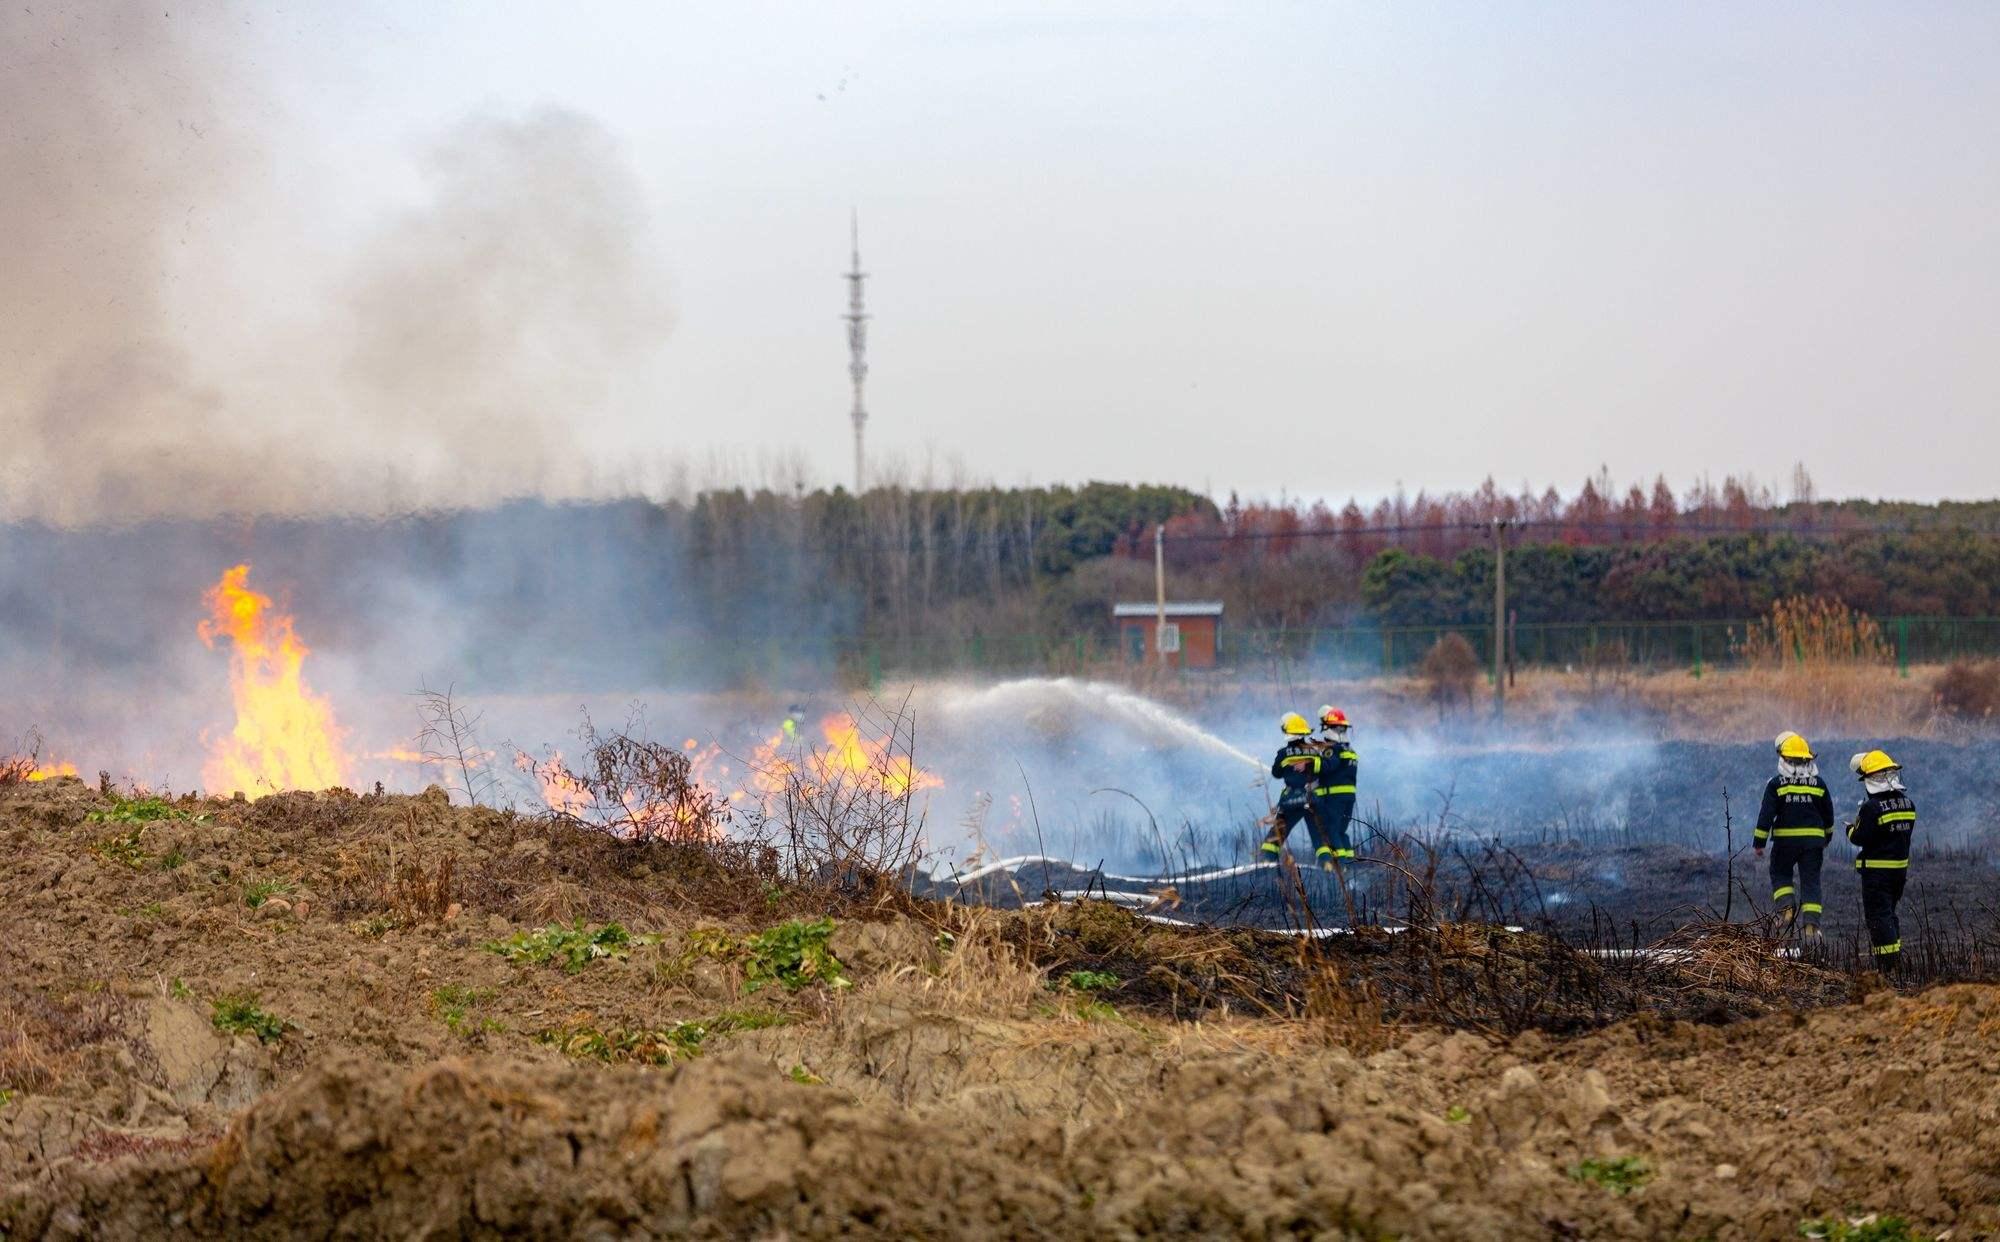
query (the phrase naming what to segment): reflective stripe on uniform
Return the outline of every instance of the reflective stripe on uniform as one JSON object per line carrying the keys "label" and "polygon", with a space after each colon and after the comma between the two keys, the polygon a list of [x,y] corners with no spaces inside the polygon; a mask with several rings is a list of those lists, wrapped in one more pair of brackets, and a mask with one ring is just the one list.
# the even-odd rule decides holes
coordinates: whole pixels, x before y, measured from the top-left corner
{"label": "reflective stripe on uniform", "polygon": [[1818,914],[1823,912],[1823,907],[1821,903],[1815,902],[1803,902],[1801,905],[1802,912],[1806,914]]}
{"label": "reflective stripe on uniform", "polygon": [[1785,885],[1777,888],[1773,890],[1772,897],[1772,901],[1778,901],[1792,896],[1796,891],[1793,885]]}
{"label": "reflective stripe on uniform", "polygon": [[1334,852],[1332,847],[1323,845],[1316,850],[1316,856],[1331,856]]}
{"label": "reflective stripe on uniform", "polygon": [[1804,828],[1779,828],[1774,831],[1773,835],[1780,838],[1792,838],[1807,837],[1820,838],[1826,835],[1825,831],[1816,827],[1806,827]]}
{"label": "reflective stripe on uniform", "polygon": [[1902,947],[1899,939],[1886,945],[1875,946],[1873,952],[1877,955],[1886,955],[1899,953]]}
{"label": "reflective stripe on uniform", "polygon": [[1910,861],[1906,859],[1856,859],[1856,869],[1907,869]]}
{"label": "reflective stripe on uniform", "polygon": [[1350,848],[1348,849],[1337,849],[1333,851],[1334,857],[1351,859],[1356,857],[1356,851]]}
{"label": "reflective stripe on uniform", "polygon": [[1356,785],[1342,785],[1340,786],[1325,786],[1316,788],[1313,793],[1320,795],[1352,794],[1356,792]]}
{"label": "reflective stripe on uniform", "polygon": [[1349,750],[1344,750],[1338,753],[1338,758],[1343,760],[1354,761],[1358,759],[1356,752]]}
{"label": "reflective stripe on uniform", "polygon": [[1913,811],[1897,811],[1883,814],[1878,818],[1877,823],[1882,824],[1905,822],[1914,822],[1917,814]]}
{"label": "reflective stripe on uniform", "polygon": [[1267,840],[1261,844],[1262,851],[1273,855],[1278,855],[1282,853],[1282,847],[1276,842]]}
{"label": "reflective stripe on uniform", "polygon": [[1785,785],[1777,788],[1775,792],[1777,796],[1783,796],[1795,794],[1817,796],[1824,793],[1824,790],[1815,786]]}

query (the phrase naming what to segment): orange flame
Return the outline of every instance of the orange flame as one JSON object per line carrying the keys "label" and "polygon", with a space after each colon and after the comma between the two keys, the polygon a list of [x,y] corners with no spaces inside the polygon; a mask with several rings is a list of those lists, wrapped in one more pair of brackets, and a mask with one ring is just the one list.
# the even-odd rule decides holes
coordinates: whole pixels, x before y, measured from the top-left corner
{"label": "orange flame", "polygon": [[211,615],[197,627],[202,640],[212,649],[219,635],[232,641],[230,681],[237,719],[230,736],[214,741],[202,777],[210,790],[318,790],[342,784],[345,761],[331,703],[308,688],[300,672],[309,650],[297,637],[292,617],[274,610],[271,598],[246,587],[248,564],[228,568],[206,597]]}
{"label": "orange flame", "polygon": [[29,755],[0,759],[0,779],[37,783],[60,777],[74,777],[79,774],[73,763],[63,762],[42,763]]}
{"label": "orange flame", "polygon": [[594,803],[594,795],[567,769],[560,751],[555,751],[546,760],[538,761],[523,751],[515,756],[515,766],[535,780],[544,803],[552,810],[561,814],[580,815]]}
{"label": "orange flame", "polygon": [[821,730],[829,746],[814,753],[814,765],[823,775],[841,772],[878,784],[885,793],[900,796],[928,788],[942,787],[943,782],[937,776],[915,766],[909,756],[890,754],[887,743],[863,736],[858,725],[851,715],[842,711],[821,721]]}
{"label": "orange flame", "polygon": [[[898,797],[945,784],[937,775],[915,765],[908,756],[891,753],[894,739],[868,738],[851,714],[840,711],[821,720],[820,727],[825,746],[799,747],[791,730],[782,729],[755,747],[747,764],[749,770],[742,785],[727,795],[732,804],[753,797],[766,808],[795,781],[809,788],[826,788],[852,781]],[[727,766],[705,767],[698,761],[695,773],[716,788],[711,776],[729,774]],[[716,747],[701,753],[711,759]]]}
{"label": "orange flame", "polygon": [[685,798],[678,794],[653,800],[641,800],[597,789],[568,769],[560,751],[550,751],[548,758],[539,761],[524,752],[516,752],[515,766],[536,781],[541,798],[551,811],[580,819],[598,821],[620,836],[673,841],[720,840],[724,835],[718,807],[709,803],[706,788],[698,780]]}

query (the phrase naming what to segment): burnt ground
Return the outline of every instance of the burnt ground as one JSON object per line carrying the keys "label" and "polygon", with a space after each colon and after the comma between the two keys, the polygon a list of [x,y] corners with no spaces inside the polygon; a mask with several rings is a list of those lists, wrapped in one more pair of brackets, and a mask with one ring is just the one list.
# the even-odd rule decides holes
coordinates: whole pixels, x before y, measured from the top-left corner
{"label": "burnt ground", "polygon": [[[0,790],[0,1235],[28,1237],[1129,1236],[1512,1238],[1787,1237],[1812,1218],[1883,1211],[1962,1238],[2000,1231],[2000,1164],[1988,1139],[2000,1115],[2000,987],[1896,989],[1775,956],[1753,929],[1711,929],[1676,940],[1671,957],[1602,959],[1543,936],[1464,923],[1320,939],[1152,923],[1100,900],[1009,911],[921,900],[896,887],[798,885],[746,850],[628,845],[528,816],[450,806],[442,796],[280,795],[253,803],[182,800],[143,822],[120,818],[133,804],[68,780]],[[605,949],[541,962],[494,951],[557,921]],[[816,925],[828,957],[784,956]]]}
{"label": "burnt ground", "polygon": [[[1772,923],[1768,868],[1745,848],[1731,861],[1673,846],[1471,845],[1431,852],[1409,842],[1364,835],[1359,860],[1340,881],[1306,866],[1282,874],[1274,867],[1203,881],[1206,867],[1143,882],[1106,876],[1104,870],[1061,863],[1030,863],[965,883],[918,881],[925,895],[1008,908],[1040,900],[1045,892],[1102,894],[1163,917],[1192,922],[1279,929],[1407,926],[1414,911],[1429,909],[1445,921],[1498,923],[1544,931],[1580,948],[1625,949],[1645,947],[1687,926],[1731,922],[1754,926],[1789,944],[1789,933]],[[1900,910],[1908,968],[1920,977],[1942,980],[2000,979],[2000,874],[1984,854],[1919,849]],[[1833,965],[1852,965],[1868,958],[1858,879],[1843,850],[1832,847],[1822,871],[1826,956]]]}

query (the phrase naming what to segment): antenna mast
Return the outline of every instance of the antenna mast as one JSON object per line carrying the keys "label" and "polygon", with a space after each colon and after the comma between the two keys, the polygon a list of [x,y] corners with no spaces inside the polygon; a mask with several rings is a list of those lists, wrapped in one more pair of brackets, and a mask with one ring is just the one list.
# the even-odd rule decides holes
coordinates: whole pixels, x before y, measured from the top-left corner
{"label": "antenna mast", "polygon": [[864,474],[864,429],[867,419],[864,397],[864,385],[867,372],[866,351],[866,325],[869,317],[864,308],[864,283],[867,275],[861,269],[858,236],[858,211],[851,220],[852,242],[852,261],[850,270],[843,275],[849,286],[849,309],[845,316],[850,350],[850,371],[853,393],[851,417],[854,437],[854,488],[857,496],[862,493]]}

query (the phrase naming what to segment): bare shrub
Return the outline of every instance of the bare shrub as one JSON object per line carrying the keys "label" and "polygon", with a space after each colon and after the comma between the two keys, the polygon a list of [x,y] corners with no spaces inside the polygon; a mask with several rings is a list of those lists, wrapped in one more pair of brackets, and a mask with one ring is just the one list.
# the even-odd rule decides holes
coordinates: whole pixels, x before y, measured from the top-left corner
{"label": "bare shrub", "polygon": [[1424,656],[1418,667],[1419,676],[1427,683],[1429,697],[1437,706],[1441,714],[1453,707],[1469,706],[1481,669],[1479,658],[1469,641],[1458,632],[1448,632],[1438,639]]}
{"label": "bare shrub", "polygon": [[777,849],[787,872],[797,880],[853,886],[904,873],[921,860],[924,818],[914,795],[930,781],[915,762],[915,721],[906,701],[891,712],[870,701],[860,705],[841,736],[820,747],[798,740],[758,769],[758,785],[768,792],[761,807],[750,814],[752,830]]}
{"label": "bare shrub", "polygon": [[1822,668],[1831,665],[1888,663],[1893,657],[1893,647],[1885,638],[1877,621],[1834,598],[1796,596],[1774,602],[1769,616],[1751,624],[1735,651],[1745,662],[1774,667]]}
{"label": "bare shrub", "polygon": [[42,768],[42,730],[31,728],[14,745],[13,754],[0,754],[0,786],[11,784],[23,784],[29,780],[40,780],[46,773],[46,768]]}
{"label": "bare shrub", "polygon": [[448,853],[432,858],[422,856],[397,858],[392,849],[388,869],[388,877],[383,885],[383,902],[399,925],[444,921],[454,903],[455,857]]}
{"label": "bare shrub", "polygon": [[1991,720],[2000,710],[2000,660],[1973,661],[1959,660],[1952,663],[1939,675],[1933,685],[1933,698],[1940,711],[1962,719],[1977,720]]}
{"label": "bare shrub", "polygon": [[729,811],[725,801],[694,778],[690,757],[679,749],[638,736],[644,722],[636,712],[621,732],[601,734],[586,714],[577,734],[585,750],[580,770],[571,769],[558,752],[539,762],[526,754],[517,755],[516,765],[536,779],[543,799],[556,819],[630,841],[689,842],[720,840],[728,826]]}

